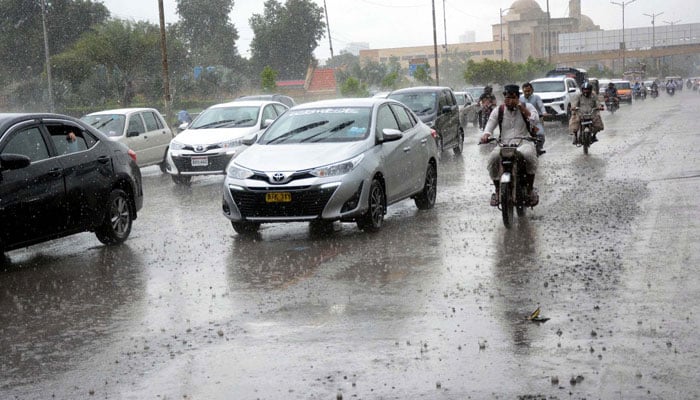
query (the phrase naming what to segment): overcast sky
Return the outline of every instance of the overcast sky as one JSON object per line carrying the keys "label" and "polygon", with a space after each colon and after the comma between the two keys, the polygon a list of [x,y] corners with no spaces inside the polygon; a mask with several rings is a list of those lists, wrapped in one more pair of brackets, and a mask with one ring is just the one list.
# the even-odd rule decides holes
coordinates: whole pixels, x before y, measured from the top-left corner
{"label": "overcast sky", "polygon": [[[371,48],[403,47],[419,45],[431,45],[433,41],[432,0],[326,0],[333,50],[336,55],[351,42],[368,42]],[[467,31],[475,31],[476,41],[491,41],[491,25],[499,23],[499,11],[511,6],[515,0],[434,0],[438,44],[444,44],[446,35],[448,44],[457,42],[460,35]],[[621,0],[614,3],[625,3],[625,28],[651,26],[651,18],[643,14],[657,14],[656,25],[700,23],[700,9],[697,0]],[[247,23],[252,13],[263,14],[264,0],[234,0],[234,6],[230,17],[240,36],[237,46],[242,56],[249,57],[248,48],[254,34]],[[158,0],[101,0],[115,18],[145,20],[158,23]],[[582,0],[582,13],[592,19],[594,23],[607,30],[622,28],[622,7],[607,0]],[[548,0],[552,18],[568,17],[570,0]],[[166,23],[176,22],[178,18],[175,0],[163,0]],[[314,54],[322,61],[331,56],[327,34]],[[536,0],[544,12],[547,7],[547,0]],[[314,0],[322,8],[324,0]]]}

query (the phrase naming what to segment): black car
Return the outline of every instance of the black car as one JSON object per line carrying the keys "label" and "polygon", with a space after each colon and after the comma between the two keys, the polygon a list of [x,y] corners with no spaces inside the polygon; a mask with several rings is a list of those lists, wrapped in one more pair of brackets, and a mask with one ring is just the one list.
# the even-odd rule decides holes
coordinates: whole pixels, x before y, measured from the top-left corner
{"label": "black car", "polygon": [[126,240],[143,202],[141,174],[135,160],[136,154],[123,144],[109,139],[104,134],[75,118],[57,114],[0,114],[0,219],[2,226],[0,230],[0,258],[4,258],[4,252],[85,231],[92,231],[103,244],[118,244]]}
{"label": "black car", "polygon": [[409,107],[426,124],[437,132],[436,140],[439,152],[452,148],[455,154],[461,154],[463,149],[464,133],[460,120],[459,106],[451,87],[423,86],[400,89],[391,92],[387,97],[403,103]]}

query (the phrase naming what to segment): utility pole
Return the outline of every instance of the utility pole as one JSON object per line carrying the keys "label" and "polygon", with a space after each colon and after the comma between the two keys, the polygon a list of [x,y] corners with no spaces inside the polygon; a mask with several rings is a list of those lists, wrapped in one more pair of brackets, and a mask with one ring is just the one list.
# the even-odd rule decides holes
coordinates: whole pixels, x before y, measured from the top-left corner
{"label": "utility pole", "polygon": [[[670,25],[671,27],[671,38],[670,43],[666,44],[669,45],[673,45],[674,36],[673,31],[673,26],[682,20],[676,20],[674,21],[662,21],[665,23]],[[670,55],[670,71],[673,71],[673,55]]]}
{"label": "utility pole", "polygon": [[659,12],[661,13],[653,13],[651,14],[645,13],[642,15],[648,16],[652,18],[651,22],[652,26],[652,43],[651,48],[653,49],[655,46],[655,17],[663,14],[663,12]]}
{"label": "utility pole", "polygon": [[547,56],[548,64],[551,64],[551,43],[550,22],[550,17],[549,0],[547,0],[546,4],[547,14],[547,36],[546,40],[547,52]]}
{"label": "utility pole", "polygon": [[625,56],[626,51],[625,38],[625,22],[624,24],[625,18],[625,11],[624,13],[625,6],[637,0],[629,0],[627,1],[619,2],[611,1],[612,4],[620,5],[622,8],[622,40],[620,44],[620,48],[622,53],[622,73],[625,73]]}
{"label": "utility pole", "polygon": [[171,98],[170,91],[169,74],[167,50],[165,31],[165,24],[164,15],[163,0],[158,0],[159,11],[160,29],[162,64],[163,85],[164,93],[164,97],[163,95],[166,120],[169,125],[172,124]]}
{"label": "utility pole", "polygon": [[326,21],[328,35],[330,51],[331,57],[332,61],[334,56],[333,49],[331,35],[331,33],[328,16],[326,1],[324,0],[324,9]]}
{"label": "utility pole", "polygon": [[435,2],[436,1],[432,0],[432,10],[433,28],[434,50],[434,57],[435,69],[436,83],[439,87],[439,78],[438,59],[437,36],[436,26],[435,7]]}
{"label": "utility pole", "polygon": [[[500,33],[499,35],[500,43],[501,61],[503,61],[503,53],[504,55],[503,46],[503,12],[511,9],[512,8],[507,8],[503,9],[499,8],[499,19]],[[510,56],[509,59],[510,61]]]}
{"label": "utility pole", "polygon": [[44,43],[45,59],[47,76],[48,88],[48,93],[49,109],[52,114],[55,110],[54,107],[52,85],[52,78],[50,60],[50,56],[47,29],[46,25],[46,21],[45,0],[41,0],[42,20],[43,33]]}

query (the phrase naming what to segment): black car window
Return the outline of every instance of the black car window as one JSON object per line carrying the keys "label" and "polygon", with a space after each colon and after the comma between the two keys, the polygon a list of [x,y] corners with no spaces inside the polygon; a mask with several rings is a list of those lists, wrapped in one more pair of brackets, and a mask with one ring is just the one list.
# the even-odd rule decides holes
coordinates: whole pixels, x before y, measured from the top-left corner
{"label": "black car window", "polygon": [[83,130],[74,126],[58,124],[47,124],[46,126],[58,155],[62,155],[86,150],[92,146],[91,136],[85,134]]}
{"label": "black car window", "polygon": [[401,131],[404,132],[412,128],[413,124],[405,108],[396,104],[392,104],[391,107],[395,114]]}
{"label": "black car window", "polygon": [[24,155],[30,158],[31,161],[34,162],[49,158],[49,152],[48,147],[43,137],[39,128],[37,126],[26,128],[16,132],[9,140],[2,150],[2,154],[17,154]]}
{"label": "black car window", "polygon": [[442,91],[439,96],[438,109],[439,111],[440,113],[444,106],[449,105],[447,94],[446,92]]}
{"label": "black car window", "polygon": [[140,134],[144,133],[145,132],[145,128],[143,122],[139,114],[135,114],[131,116],[130,115],[128,125],[127,134],[136,132]]}
{"label": "black car window", "polygon": [[152,113],[154,112],[143,112],[142,115],[146,125],[147,131],[152,131],[160,129],[157,117]]}
{"label": "black car window", "polygon": [[377,134],[381,136],[383,129],[388,128],[393,129],[400,130],[396,118],[391,110],[388,106],[384,105],[379,108],[377,115]]}

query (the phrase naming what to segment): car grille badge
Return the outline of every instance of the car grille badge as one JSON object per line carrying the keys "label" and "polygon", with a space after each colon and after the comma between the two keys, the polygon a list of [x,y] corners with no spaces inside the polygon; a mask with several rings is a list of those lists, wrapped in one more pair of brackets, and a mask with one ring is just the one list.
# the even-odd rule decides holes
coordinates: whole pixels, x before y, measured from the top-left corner
{"label": "car grille badge", "polygon": [[291,175],[292,174],[286,174],[283,172],[274,172],[272,173],[268,173],[268,178],[271,183],[278,184],[282,184],[288,182]]}
{"label": "car grille badge", "polygon": [[195,145],[194,147],[194,151],[200,153],[206,151],[206,146],[204,145]]}

